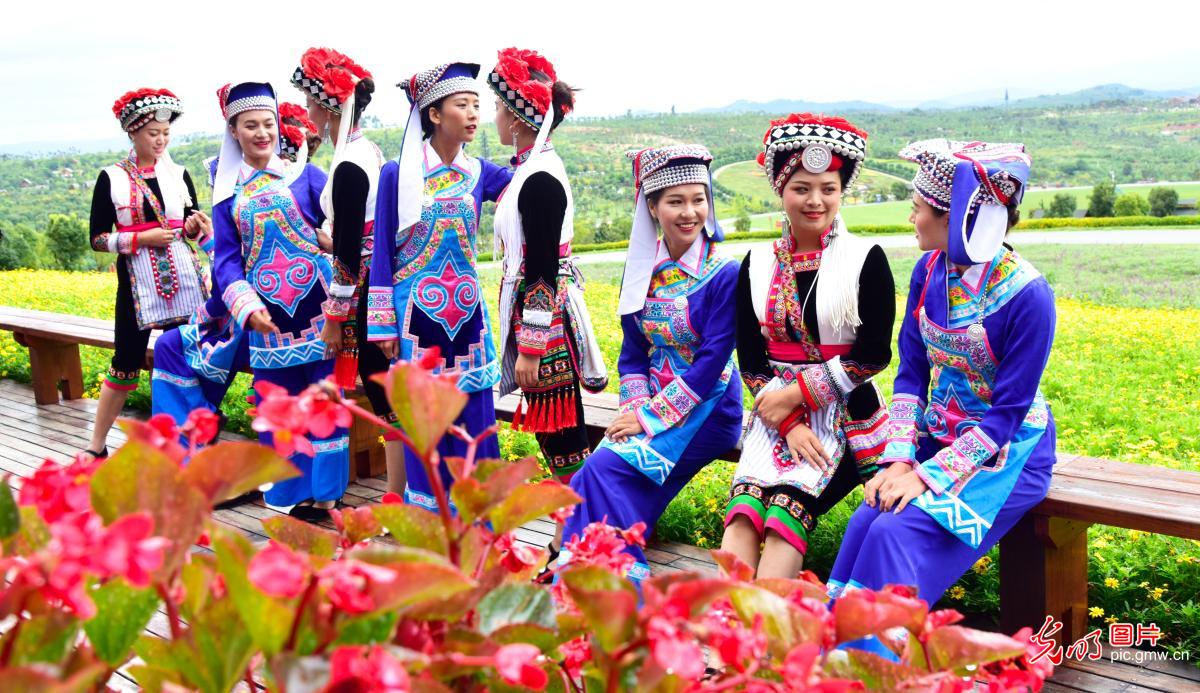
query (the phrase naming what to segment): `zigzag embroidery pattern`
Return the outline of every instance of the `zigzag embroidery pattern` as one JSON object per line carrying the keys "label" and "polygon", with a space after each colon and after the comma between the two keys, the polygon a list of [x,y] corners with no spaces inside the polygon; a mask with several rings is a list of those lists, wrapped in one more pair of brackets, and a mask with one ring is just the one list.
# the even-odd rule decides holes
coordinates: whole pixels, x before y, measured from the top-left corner
{"label": "zigzag embroidery pattern", "polygon": [[953,495],[945,494],[941,497],[935,496],[929,491],[916,498],[915,504],[953,533],[961,536],[971,547],[978,547],[986,531],[991,528],[991,524],[975,514],[972,510]]}

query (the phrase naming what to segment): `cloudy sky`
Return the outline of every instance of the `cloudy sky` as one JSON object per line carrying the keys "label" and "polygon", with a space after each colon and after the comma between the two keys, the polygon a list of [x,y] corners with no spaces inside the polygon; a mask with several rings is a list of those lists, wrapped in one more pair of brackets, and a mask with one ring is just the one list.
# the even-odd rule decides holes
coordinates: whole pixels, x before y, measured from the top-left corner
{"label": "cloudy sky", "polygon": [[[497,2],[458,1],[357,3],[348,0],[276,2],[54,2],[11,2],[0,30],[0,91],[9,102],[0,110],[0,145],[35,142],[83,142],[120,136],[109,107],[121,92],[143,86],[167,86],[183,99],[187,113],[175,126],[178,133],[217,132],[221,125],[214,92],[224,81],[273,81],[282,95],[300,100],[287,80],[305,46],[327,45],[348,54],[373,72],[379,85],[370,111],[387,123],[403,122],[408,107],[395,83],[418,70],[452,59],[492,64],[497,48],[513,45],[538,49],[555,63],[562,78],[583,88],[577,113],[602,116],[632,110],[693,110],[747,99],[862,100],[900,105],[1010,87],[1015,94],[1065,92],[1112,81],[1152,89],[1200,86],[1200,43],[1196,18],[1179,3],[1150,0],[1123,6],[1120,14],[1067,2],[1017,1],[892,2],[832,0],[813,2],[706,1],[685,3],[648,0]],[[538,6],[551,8],[547,17],[533,16]]]}

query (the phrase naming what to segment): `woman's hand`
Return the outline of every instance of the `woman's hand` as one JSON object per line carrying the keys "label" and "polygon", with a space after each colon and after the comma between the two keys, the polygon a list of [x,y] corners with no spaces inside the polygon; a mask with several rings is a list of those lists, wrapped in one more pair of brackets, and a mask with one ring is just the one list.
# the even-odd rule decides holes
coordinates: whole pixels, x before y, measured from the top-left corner
{"label": "woman's hand", "polygon": [[184,229],[185,233],[188,237],[193,239],[206,237],[212,235],[212,228],[211,219],[202,211],[196,210],[184,221]]}
{"label": "woman's hand", "polygon": [[279,330],[270,317],[268,310],[261,309],[251,313],[247,321],[248,325],[256,331],[264,335],[279,334]]}
{"label": "woman's hand", "polygon": [[618,443],[622,443],[626,441],[629,436],[634,436],[645,432],[641,424],[634,412],[630,411],[618,416],[607,429],[605,433],[606,437],[612,441]]}
{"label": "woman's hand", "polygon": [[165,247],[171,244],[176,238],[176,232],[171,229],[165,229],[159,228],[145,231],[139,232],[137,238],[137,243],[139,247]]}
{"label": "woman's hand", "polygon": [[871,507],[876,507],[878,502],[877,493],[884,482],[892,477],[911,471],[912,467],[910,464],[903,462],[896,462],[884,467],[864,484],[864,502]]}
{"label": "woman's hand", "polygon": [[796,409],[799,404],[800,391],[798,385],[793,384],[779,390],[767,391],[761,391],[755,400],[755,408],[763,422],[772,428],[778,429],[779,425]]}
{"label": "woman's hand", "polygon": [[385,357],[390,361],[395,359],[398,354],[398,339],[390,339],[375,342],[378,347]]}
{"label": "woman's hand", "polygon": [[317,235],[318,245],[323,252],[332,254],[333,250],[333,241],[331,236],[323,227],[317,229]]}
{"label": "woman's hand", "polygon": [[892,510],[897,515],[913,500],[928,490],[927,485],[915,471],[910,469],[908,472],[897,474],[885,481],[879,492],[880,505],[879,510],[884,511]]}
{"label": "woman's hand", "polygon": [[523,353],[519,353],[515,365],[515,374],[517,383],[522,389],[529,390],[537,387],[539,380],[539,375],[540,357]]}
{"label": "woman's hand", "polygon": [[331,358],[340,352],[343,347],[343,336],[342,323],[332,320],[326,319],[321,332],[321,338],[325,345],[325,354],[326,358]]}
{"label": "woman's hand", "polygon": [[830,459],[817,435],[807,425],[798,424],[786,435],[786,442],[793,459],[802,459],[819,471],[824,472],[831,463]]}

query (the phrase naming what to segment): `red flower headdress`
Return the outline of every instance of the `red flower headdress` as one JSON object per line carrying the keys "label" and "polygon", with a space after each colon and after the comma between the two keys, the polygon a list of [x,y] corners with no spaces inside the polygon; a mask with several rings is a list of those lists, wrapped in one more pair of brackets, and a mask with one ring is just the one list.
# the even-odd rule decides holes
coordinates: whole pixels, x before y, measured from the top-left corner
{"label": "red flower headdress", "polygon": [[305,51],[291,79],[292,84],[314,98],[324,107],[334,113],[341,113],[341,107],[353,92],[357,83],[363,79],[372,78],[371,73],[340,52],[332,49],[314,47]]}
{"label": "red flower headdress", "polygon": [[151,120],[162,122],[172,122],[183,112],[180,100],[174,93],[166,89],[142,88],[125,93],[113,103],[112,112],[126,132],[134,132]]}
{"label": "red flower headdress", "polygon": [[316,126],[308,117],[307,111],[304,107],[291,103],[280,103],[279,108],[279,115],[280,119],[279,128],[281,153],[290,160],[295,161],[299,151],[306,140],[306,133],[316,133]]}
{"label": "red flower headdress", "polygon": [[764,151],[759,153],[757,161],[764,168],[776,194],[781,194],[783,186],[798,165],[812,172],[839,171],[845,166],[850,166],[849,174],[843,173],[843,190],[847,190],[859,174],[865,157],[868,133],[843,118],[805,113],[793,113],[784,118],[772,120],[763,138]]}
{"label": "red flower headdress", "polygon": [[[489,75],[488,83],[510,110],[525,122],[535,129],[539,128],[545,117],[550,113],[553,103],[552,87],[557,80],[555,69],[548,59],[534,51],[514,48],[499,50],[497,65]],[[534,76],[533,72],[541,73]]]}

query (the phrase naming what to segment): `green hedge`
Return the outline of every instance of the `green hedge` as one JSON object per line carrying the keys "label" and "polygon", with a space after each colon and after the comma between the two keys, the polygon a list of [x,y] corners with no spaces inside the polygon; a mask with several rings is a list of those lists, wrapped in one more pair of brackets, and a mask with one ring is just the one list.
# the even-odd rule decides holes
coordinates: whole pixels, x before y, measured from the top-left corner
{"label": "green hedge", "polygon": [[1033,219],[1021,221],[1016,228],[1020,230],[1070,228],[1078,228],[1083,229],[1113,227],[1153,227],[1176,226],[1200,226],[1200,215],[1194,216],[1173,216],[1159,217],[1147,216],[1113,217],[1059,218],[1053,218]]}

